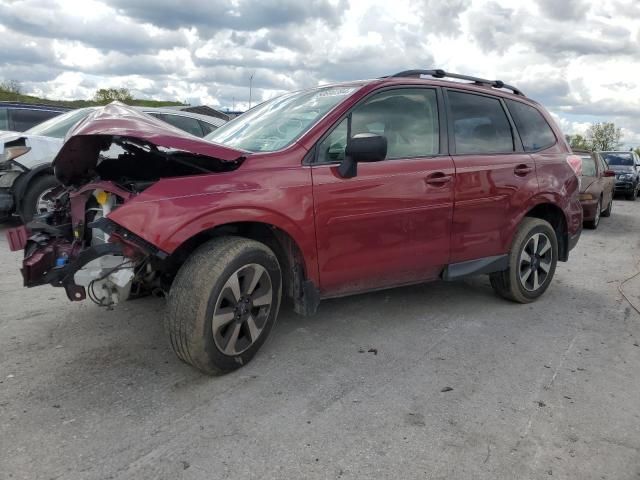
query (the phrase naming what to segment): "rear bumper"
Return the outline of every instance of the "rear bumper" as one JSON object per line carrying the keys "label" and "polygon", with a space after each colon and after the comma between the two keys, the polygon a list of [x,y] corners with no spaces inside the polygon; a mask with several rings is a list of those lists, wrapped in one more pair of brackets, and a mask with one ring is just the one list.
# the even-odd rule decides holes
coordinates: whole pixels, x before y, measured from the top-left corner
{"label": "rear bumper", "polygon": [[634,192],[636,188],[636,184],[632,182],[628,182],[624,181],[626,182],[616,182],[615,187],[615,193],[622,194],[630,194]]}

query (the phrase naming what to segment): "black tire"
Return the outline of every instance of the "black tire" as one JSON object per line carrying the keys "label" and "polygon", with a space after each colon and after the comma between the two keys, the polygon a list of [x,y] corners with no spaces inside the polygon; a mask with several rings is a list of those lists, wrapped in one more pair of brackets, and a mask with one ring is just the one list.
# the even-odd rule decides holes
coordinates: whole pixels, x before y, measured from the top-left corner
{"label": "black tire", "polygon": [[25,224],[32,220],[36,213],[42,213],[37,210],[38,198],[44,193],[60,185],[54,175],[44,174],[33,179],[27,187],[18,212],[22,220]]}
{"label": "black tire", "polygon": [[626,196],[626,199],[630,201],[635,201],[638,195],[639,191],[638,185],[635,186],[633,193],[630,194]]}
{"label": "black tire", "polygon": [[602,210],[602,198],[600,198],[596,206],[596,211],[595,216],[593,220],[585,221],[584,224],[585,227],[591,229],[597,229],[599,223]]}
{"label": "black tire", "polygon": [[[509,268],[504,271],[490,274],[490,282],[496,293],[504,298],[520,303],[529,303],[540,297],[547,289],[554,275],[558,257],[558,245],[556,233],[549,223],[542,219],[525,217],[514,237],[509,255]],[[530,247],[532,239],[537,235],[539,239],[543,236],[549,241],[551,254],[550,258],[545,251],[545,257],[549,258],[548,271],[542,282],[537,288],[530,289],[527,283],[522,281],[520,273],[523,259],[521,259],[524,249]],[[535,278],[538,279],[542,263],[540,260],[536,269]],[[538,250],[544,248],[540,246]]]}
{"label": "black tire", "polygon": [[602,212],[601,216],[604,217],[610,217],[612,212],[613,202],[613,195],[612,193],[610,201],[606,209]]}
{"label": "black tire", "polygon": [[[250,361],[265,341],[276,321],[282,294],[282,283],[280,266],[274,253],[267,246],[255,241],[238,237],[220,237],[205,243],[192,253],[180,269],[173,282],[168,297],[165,325],[172,349],[180,359],[207,374],[219,375],[235,370]],[[238,282],[238,286],[243,298],[250,287],[247,283],[254,285],[254,293],[262,289],[264,284],[271,289],[261,293],[261,300],[269,296],[268,312],[264,306],[256,307],[248,300],[239,301],[233,306],[226,298],[230,296],[237,297],[229,283],[233,275]],[[234,318],[213,330],[214,314],[223,310],[227,312],[216,316],[226,316],[233,312]],[[261,314],[260,330],[256,335],[256,339],[251,339],[254,333],[242,319],[249,309],[254,330]],[[250,271],[253,277],[258,270],[262,267],[269,277],[259,277],[256,285],[241,272]],[[219,344],[224,338],[223,328],[228,334],[228,347],[234,337],[231,354],[225,352]],[[235,353],[237,344],[246,345],[246,349]],[[231,330],[237,328],[239,333]]]}

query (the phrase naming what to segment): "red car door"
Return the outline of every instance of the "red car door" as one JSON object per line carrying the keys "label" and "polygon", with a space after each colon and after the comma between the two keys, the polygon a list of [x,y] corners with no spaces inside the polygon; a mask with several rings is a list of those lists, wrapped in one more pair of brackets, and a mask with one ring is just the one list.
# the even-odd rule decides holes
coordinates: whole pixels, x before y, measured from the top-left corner
{"label": "red car door", "polygon": [[[440,131],[436,88],[400,88],[375,93],[360,104],[318,144],[316,161],[312,168],[313,187],[319,266],[320,287],[323,297],[421,281],[436,278],[449,260],[449,241],[453,209],[454,167],[449,155],[440,155]],[[349,179],[341,178],[337,172],[338,164],[343,158],[349,130],[351,135],[367,132],[385,135],[388,143],[387,159],[374,163],[359,163],[357,175]]]}
{"label": "red car door", "polygon": [[451,246],[451,263],[455,263],[508,253],[515,222],[529,198],[537,192],[538,186],[534,162],[528,154],[518,149],[506,109],[501,99],[493,96],[459,91],[450,89],[447,93],[450,147],[456,171],[455,196]]}

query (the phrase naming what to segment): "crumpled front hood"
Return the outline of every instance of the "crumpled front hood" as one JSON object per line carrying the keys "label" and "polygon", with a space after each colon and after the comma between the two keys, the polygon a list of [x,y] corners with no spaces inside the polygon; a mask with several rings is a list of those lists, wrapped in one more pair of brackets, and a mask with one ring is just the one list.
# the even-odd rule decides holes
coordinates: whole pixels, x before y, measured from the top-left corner
{"label": "crumpled front hood", "polygon": [[176,150],[210,158],[214,161],[233,162],[251,153],[230,148],[198,138],[142,112],[119,102],[114,102],[104,107],[97,109],[76,125],[67,135],[63,146],[55,158],[53,164],[58,179],[65,184],[74,183],[95,168],[101,151],[108,149],[114,138],[125,138],[171,150]]}

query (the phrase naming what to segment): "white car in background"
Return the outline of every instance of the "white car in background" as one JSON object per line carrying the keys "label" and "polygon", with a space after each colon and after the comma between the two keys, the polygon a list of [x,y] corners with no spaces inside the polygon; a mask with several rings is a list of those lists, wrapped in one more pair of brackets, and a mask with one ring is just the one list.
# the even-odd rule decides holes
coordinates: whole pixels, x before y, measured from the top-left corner
{"label": "white car in background", "polygon": [[[21,216],[24,223],[30,221],[34,215],[48,210],[50,206],[49,196],[58,183],[54,175],[51,163],[62,146],[67,132],[76,124],[100,107],[89,107],[70,111],[46,121],[24,132],[0,132],[0,219],[6,218],[15,213]],[[227,122],[219,118],[168,108],[155,108],[137,107],[139,110],[196,136],[203,137]]]}

